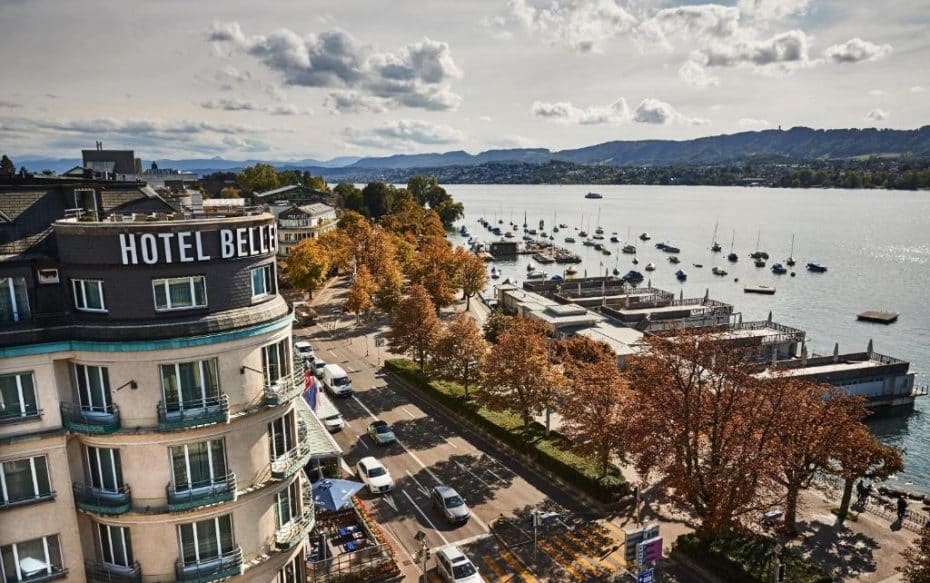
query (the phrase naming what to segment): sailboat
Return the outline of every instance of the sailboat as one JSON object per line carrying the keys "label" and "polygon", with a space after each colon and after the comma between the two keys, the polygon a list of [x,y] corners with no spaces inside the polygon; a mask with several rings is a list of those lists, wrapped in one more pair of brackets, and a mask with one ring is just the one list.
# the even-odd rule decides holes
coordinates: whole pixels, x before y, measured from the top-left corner
{"label": "sailboat", "polygon": [[768,253],[759,249],[761,234],[760,230],[757,235],[757,244],[756,251],[750,254],[750,257],[757,260],[762,259],[766,261],[769,257]]}
{"label": "sailboat", "polygon": [[722,248],[720,244],[716,241],[717,232],[719,224],[719,218],[715,223],[714,233],[712,238],[712,242],[711,251],[717,253],[715,252],[720,252]]}
{"label": "sailboat", "polygon": [[795,237],[793,233],[791,244],[791,251],[789,255],[785,260],[785,264],[788,266],[795,266],[796,262],[793,256],[794,242]]}
{"label": "sailboat", "polygon": [[600,225],[600,206],[598,209],[598,217],[595,232],[598,235],[603,235],[603,230],[601,226]]}
{"label": "sailboat", "polygon": [[735,229],[733,235],[731,239],[731,248],[730,252],[727,257],[728,261],[732,262],[734,263],[738,261],[738,255],[734,252],[735,234]]}
{"label": "sailboat", "polygon": [[526,211],[525,210],[524,217],[524,221],[523,226],[524,230],[526,230],[528,226],[527,215]]}
{"label": "sailboat", "polygon": [[582,227],[580,231],[579,229],[578,236],[584,238],[588,237],[587,236],[587,232],[584,229],[584,220],[583,215],[582,213],[581,220],[581,225]]}
{"label": "sailboat", "polygon": [[[559,231],[559,226],[557,222],[556,221],[556,214],[554,211],[553,218],[553,223],[552,232],[554,233],[558,233]],[[552,239],[551,236],[550,239]]]}

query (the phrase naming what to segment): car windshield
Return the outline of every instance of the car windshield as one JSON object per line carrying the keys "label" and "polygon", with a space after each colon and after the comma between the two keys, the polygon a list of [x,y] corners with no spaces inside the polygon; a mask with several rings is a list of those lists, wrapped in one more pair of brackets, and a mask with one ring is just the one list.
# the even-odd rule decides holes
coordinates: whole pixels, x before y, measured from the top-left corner
{"label": "car windshield", "polygon": [[333,384],[337,386],[344,386],[349,384],[350,382],[348,378],[349,377],[338,377],[333,379]]}
{"label": "car windshield", "polygon": [[455,579],[459,579],[467,577],[473,575],[477,572],[474,566],[470,561],[466,561],[466,562],[459,564],[453,566],[453,575]]}
{"label": "car windshield", "polygon": [[391,433],[391,429],[388,425],[384,424],[386,425],[379,425],[375,426],[375,431],[380,434],[386,434]]}
{"label": "car windshield", "polygon": [[368,477],[378,477],[386,474],[386,470],[382,467],[373,467],[368,470]]}
{"label": "car windshield", "polygon": [[335,414],[324,418],[326,419],[324,420],[331,421],[335,421],[340,419],[341,415],[339,414]]}
{"label": "car windshield", "polygon": [[445,498],[445,504],[447,508],[455,508],[461,506],[465,504],[464,500],[458,495],[455,495],[450,497]]}

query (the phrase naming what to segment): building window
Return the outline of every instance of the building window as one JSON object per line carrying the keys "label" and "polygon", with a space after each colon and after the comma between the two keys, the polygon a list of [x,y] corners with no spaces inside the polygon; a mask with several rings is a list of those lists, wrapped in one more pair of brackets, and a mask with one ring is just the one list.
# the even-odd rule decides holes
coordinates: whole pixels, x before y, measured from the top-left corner
{"label": "building window", "polygon": [[290,355],[289,339],[284,339],[276,343],[262,347],[262,352],[263,368],[266,385],[271,386],[290,375],[292,362]]}
{"label": "building window", "polygon": [[38,415],[37,402],[32,372],[15,373],[0,375],[0,421],[6,421],[18,418],[33,417]]}
{"label": "building window", "polygon": [[103,282],[100,280],[92,280],[74,279],[72,282],[75,306],[77,310],[92,312],[106,312],[103,294]]}
{"label": "building window", "polygon": [[39,499],[51,497],[52,493],[48,471],[46,456],[38,456],[3,462],[0,466],[0,493],[2,493],[2,502],[4,506]]}
{"label": "building window", "polygon": [[164,365],[160,366],[165,407],[167,412],[175,412],[190,409],[200,409],[219,404],[219,384],[216,358],[210,360],[186,362]]}
{"label": "building window", "polygon": [[296,445],[295,423],[294,412],[291,411],[286,414],[270,423],[269,422],[270,444],[270,449],[271,459],[275,460],[291,451]]}
{"label": "building window", "polygon": [[26,286],[25,279],[21,277],[11,278],[0,278],[0,322],[5,323],[18,322],[29,319],[31,315]]}
{"label": "building window", "polygon": [[225,483],[228,479],[224,439],[219,439],[170,447],[172,478],[176,491],[183,491]]}
{"label": "building window", "polygon": [[267,264],[262,266],[251,269],[252,297],[254,299],[265,297],[271,295],[274,290],[274,279],[273,264]]}
{"label": "building window", "polygon": [[133,558],[130,531],[129,527],[120,527],[97,523],[98,538],[101,562],[108,567],[131,568],[134,562]]}
{"label": "building window", "polygon": [[188,309],[207,306],[207,302],[204,276],[191,276],[187,277],[153,280],[153,287],[156,310],[164,311]]}
{"label": "building window", "polygon": [[77,383],[79,402],[83,411],[112,414],[113,409],[108,378],[108,371],[107,367],[75,364],[75,375]]}
{"label": "building window", "polygon": [[0,547],[0,555],[2,555],[2,567],[4,582],[27,581],[34,579],[40,579],[63,571],[61,553],[58,535],[55,534]]}
{"label": "building window", "polygon": [[294,480],[289,487],[279,492],[276,497],[276,520],[277,528],[280,529],[300,517],[300,495],[301,486],[299,480]]}
{"label": "building window", "polygon": [[225,515],[192,523],[178,525],[178,535],[180,551],[184,565],[194,565],[218,560],[235,549],[231,515]]}
{"label": "building window", "polygon": [[91,486],[97,490],[116,493],[123,491],[123,477],[121,471],[120,453],[118,449],[85,446],[88,478]]}
{"label": "building window", "polygon": [[307,580],[304,571],[304,566],[302,557],[298,555],[279,570],[277,581],[277,583],[301,583]]}

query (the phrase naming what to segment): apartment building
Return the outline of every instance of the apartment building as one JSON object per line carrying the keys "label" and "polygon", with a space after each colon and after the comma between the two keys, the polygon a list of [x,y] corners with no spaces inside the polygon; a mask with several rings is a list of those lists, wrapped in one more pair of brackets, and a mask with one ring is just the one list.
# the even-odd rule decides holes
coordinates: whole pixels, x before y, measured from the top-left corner
{"label": "apartment building", "polygon": [[41,225],[35,215],[71,207],[73,195],[65,185],[26,195],[0,191],[0,318],[0,574],[4,581],[104,581],[111,582],[212,581],[287,582],[306,581],[304,559],[307,535],[315,524],[310,485],[302,470],[318,454],[309,445],[326,431],[300,396],[305,386],[303,366],[292,350],[291,311],[276,290],[277,230],[273,214],[248,208],[232,216],[196,218],[176,214],[146,192],[127,190],[123,197],[106,204],[98,191],[88,197],[101,205]]}

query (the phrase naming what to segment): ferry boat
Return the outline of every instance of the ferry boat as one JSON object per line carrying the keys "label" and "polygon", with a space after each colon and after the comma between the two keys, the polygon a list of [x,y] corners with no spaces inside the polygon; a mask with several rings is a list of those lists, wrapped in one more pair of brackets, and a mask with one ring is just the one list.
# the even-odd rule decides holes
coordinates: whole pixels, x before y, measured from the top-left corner
{"label": "ferry boat", "polygon": [[807,270],[816,273],[823,273],[827,271],[827,267],[816,263],[807,263]]}
{"label": "ferry boat", "polygon": [[601,199],[604,197],[600,194],[595,192],[588,192],[585,196],[586,199]]}

